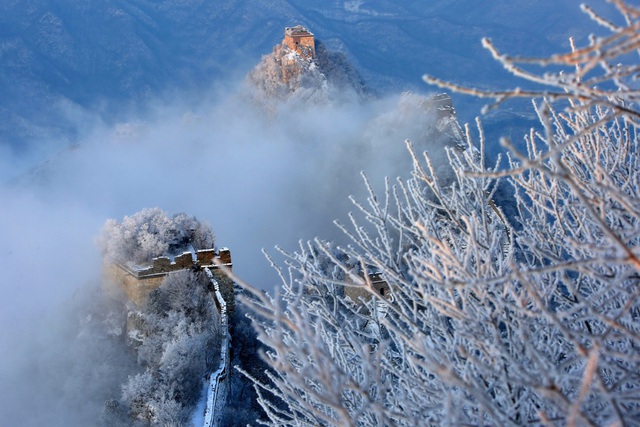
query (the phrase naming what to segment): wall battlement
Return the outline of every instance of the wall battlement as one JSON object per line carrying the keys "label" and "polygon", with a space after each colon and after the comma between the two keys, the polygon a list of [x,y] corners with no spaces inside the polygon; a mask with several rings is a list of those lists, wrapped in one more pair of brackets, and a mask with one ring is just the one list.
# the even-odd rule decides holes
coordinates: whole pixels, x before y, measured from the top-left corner
{"label": "wall battlement", "polygon": [[219,267],[219,265],[232,269],[231,251],[227,248],[222,248],[218,251],[211,249],[207,249],[190,252],[185,252],[172,258],[164,256],[153,259],[150,266],[142,268],[133,268],[117,262],[105,262],[104,269],[104,274],[109,281],[118,285],[132,302],[139,306],[144,305],[149,294],[161,285],[165,276],[173,272],[191,269],[209,269],[219,283],[221,292],[227,304],[228,309],[231,313],[235,308],[234,291],[234,284]]}
{"label": "wall battlement", "polygon": [[122,265],[122,267],[127,270],[136,278],[142,279],[160,274],[165,275],[171,272],[176,271],[193,268],[218,268],[217,265],[220,264],[231,267],[232,266],[230,250],[227,248],[222,248],[217,252],[213,249],[206,249],[193,252],[184,252],[180,255],[173,257],[173,262],[170,258],[165,256],[154,258],[151,266],[140,269],[132,269]]}

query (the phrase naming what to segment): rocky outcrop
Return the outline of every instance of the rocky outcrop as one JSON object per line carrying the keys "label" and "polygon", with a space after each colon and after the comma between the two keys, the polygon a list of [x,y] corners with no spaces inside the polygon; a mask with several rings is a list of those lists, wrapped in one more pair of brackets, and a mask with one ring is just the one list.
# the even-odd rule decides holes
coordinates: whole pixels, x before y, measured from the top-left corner
{"label": "rocky outcrop", "polygon": [[275,101],[286,101],[303,102],[309,104],[320,104],[332,102],[343,102],[361,99],[368,97],[369,93],[360,75],[343,53],[329,52],[321,42],[315,41],[315,57],[311,58],[291,49],[285,44],[276,45],[272,53],[263,57],[261,61],[247,76],[254,98],[263,104],[270,104]]}

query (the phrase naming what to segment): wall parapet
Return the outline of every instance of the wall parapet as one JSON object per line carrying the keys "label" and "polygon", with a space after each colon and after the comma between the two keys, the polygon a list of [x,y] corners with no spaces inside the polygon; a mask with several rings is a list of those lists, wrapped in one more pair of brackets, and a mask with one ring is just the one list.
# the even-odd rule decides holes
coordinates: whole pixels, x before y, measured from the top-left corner
{"label": "wall parapet", "polygon": [[165,275],[171,272],[193,268],[217,268],[218,265],[223,265],[228,267],[232,266],[230,250],[227,248],[222,248],[218,251],[212,249],[208,249],[189,251],[173,257],[173,261],[170,257],[164,256],[153,258],[151,266],[137,269],[119,263],[118,265],[137,279],[142,279],[159,275]]}
{"label": "wall parapet", "polygon": [[194,250],[180,254],[171,258],[166,256],[158,257],[153,259],[151,265],[138,268],[128,266],[123,263],[105,263],[104,272],[111,282],[117,283],[125,293],[129,299],[139,306],[143,305],[151,292],[162,284],[164,277],[173,272],[191,269],[203,269],[212,270],[222,288],[222,293],[228,305],[227,309],[232,313],[234,309],[234,284],[219,267],[221,266],[231,269],[233,265],[229,248],[222,248],[217,251],[213,249]]}

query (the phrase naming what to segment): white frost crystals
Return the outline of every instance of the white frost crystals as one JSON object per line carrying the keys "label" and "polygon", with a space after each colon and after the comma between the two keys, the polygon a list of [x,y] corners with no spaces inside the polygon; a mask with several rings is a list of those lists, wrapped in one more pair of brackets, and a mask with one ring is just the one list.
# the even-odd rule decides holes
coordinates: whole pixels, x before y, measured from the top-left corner
{"label": "white frost crystals", "polygon": [[[593,38],[590,46],[546,59],[514,59],[490,49],[510,72],[550,87],[545,92],[483,92],[428,78],[429,82],[502,101],[522,94],[543,99],[535,102],[541,126],[526,136],[527,153],[518,152],[507,140],[508,168],[485,168],[482,129],[478,157],[472,149],[447,151],[455,177],[452,183],[440,181],[428,158],[414,156],[413,178],[388,186],[382,197],[371,190],[367,205],[359,204],[350,227],[339,225],[351,237],[352,246],[340,247],[316,239],[288,256],[288,271],[282,271],[283,286],[275,300],[255,291],[252,301],[261,338],[268,347],[269,383],[257,385],[270,426],[559,425],[637,425],[640,418],[640,167],[638,128],[640,120],[634,79],[640,71],[636,64],[624,65],[625,54],[637,54],[640,47],[640,11],[616,0],[625,24],[617,26],[594,16],[614,33],[608,38]],[[389,308],[376,338],[362,330],[372,316],[372,304],[383,298]],[[366,279],[373,268],[387,282],[392,300],[378,294]],[[524,69],[530,64],[563,66],[563,73],[538,75]],[[344,296],[345,287],[361,287],[370,297],[354,301]],[[497,197],[498,180],[509,183],[514,190],[511,198]],[[466,142],[472,147],[472,135],[467,127]]]}
{"label": "white frost crystals", "polygon": [[148,265],[154,257],[165,255],[180,254],[192,247],[196,249],[206,249],[214,247],[214,233],[208,224],[199,221],[194,217],[190,217],[183,213],[176,214],[171,216],[159,208],[146,208],[130,216],[125,216],[121,223],[111,219],[106,222],[99,241],[104,257],[109,260],[129,264],[133,263]]}

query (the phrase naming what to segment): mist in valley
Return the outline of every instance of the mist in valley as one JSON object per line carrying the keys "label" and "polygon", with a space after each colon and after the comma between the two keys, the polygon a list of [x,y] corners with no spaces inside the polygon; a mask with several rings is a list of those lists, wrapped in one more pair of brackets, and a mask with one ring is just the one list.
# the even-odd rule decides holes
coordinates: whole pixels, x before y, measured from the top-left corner
{"label": "mist in valley", "polygon": [[383,190],[385,176],[400,176],[409,172],[411,160],[404,141],[411,138],[419,150],[426,149],[443,156],[442,141],[433,140],[434,147],[426,146],[425,135],[432,131],[434,117],[420,107],[421,97],[409,94],[364,102],[352,100],[314,106],[284,102],[268,112],[254,103],[243,82],[227,82],[225,90],[211,89],[208,102],[191,103],[186,95],[169,104],[159,103],[147,107],[144,115],[132,113],[130,120],[112,125],[85,126],[83,142],[27,167],[30,159],[16,155],[2,158],[2,169],[8,172],[0,189],[4,207],[0,215],[0,233],[3,243],[0,265],[4,273],[2,289],[5,296],[0,347],[3,395],[10,396],[0,406],[3,419],[21,420],[21,425],[34,425],[45,421],[51,425],[87,425],[87,420],[99,416],[105,399],[119,397],[119,384],[136,370],[134,358],[108,324],[118,315],[118,302],[104,298],[101,291],[101,258],[94,241],[106,219],[127,216],[147,207],[158,207],[170,213],[184,212],[212,225],[218,246],[231,248],[235,273],[255,286],[272,292],[279,280],[260,250],[276,254],[275,244],[292,252],[300,241],[317,237],[347,243],[332,221],[336,219],[347,222],[347,213],[353,210],[349,195],[365,201],[365,188],[360,173],[365,170],[375,188]]}
{"label": "mist in valley", "polygon": [[[3,5],[6,19],[26,23],[16,26],[16,40],[4,43],[4,107],[0,109],[0,257],[2,305],[0,312],[0,420],[7,425],[95,426],[106,400],[120,397],[120,385],[139,368],[116,327],[123,322],[120,296],[104,293],[101,284],[101,255],[94,241],[108,217],[119,220],[146,207],[158,207],[171,214],[184,212],[212,225],[218,247],[230,247],[236,274],[256,287],[273,292],[279,279],[261,252],[263,248],[279,261],[275,245],[292,252],[300,241],[316,238],[349,243],[332,221],[348,222],[348,212],[356,211],[348,196],[367,202],[361,171],[365,171],[376,191],[383,194],[385,178],[407,177],[412,163],[404,141],[410,139],[418,153],[428,151],[435,164],[445,164],[444,141],[431,137],[436,118],[421,107],[422,95],[400,94],[399,89],[420,87],[420,75],[425,72],[464,82],[500,80],[505,74],[480,47],[479,39],[489,31],[503,47],[536,46],[535,55],[568,43],[568,34],[585,38],[588,33],[574,5],[537,6],[539,2],[526,2],[525,9],[541,16],[540,27],[525,28],[521,20],[531,21],[529,12],[516,12],[519,21],[503,19],[514,6],[506,1],[481,11],[484,21],[473,27],[477,10],[443,2],[429,6],[429,17],[423,3],[347,2],[322,7],[305,1],[294,7],[290,2],[265,3],[235,1],[228,11],[220,5],[202,3],[207,13],[171,17],[171,29],[183,28],[179,20],[195,19],[175,44],[166,33],[147,38],[147,30],[165,19],[165,11],[140,1],[126,10],[108,10],[127,25],[96,16],[104,35],[126,27],[122,40],[112,35],[97,72],[69,53],[66,36],[82,41],[88,31],[83,27],[65,28],[56,21],[23,16],[16,6]],[[313,105],[285,101],[266,111],[254,102],[243,78],[248,68],[280,38],[283,26],[300,21],[324,36],[327,46],[342,51],[385,96],[365,101],[350,98]],[[504,123],[524,122],[512,132],[531,126],[531,119],[518,108],[485,119],[496,135],[503,133]],[[38,51],[47,39],[62,50],[51,50],[45,58],[63,70],[53,78],[45,66],[37,66]],[[263,29],[265,38],[257,44],[245,38],[236,52],[230,31],[236,28],[251,34]],[[32,14],[46,17],[56,1],[41,1]],[[475,114],[478,101],[456,105]],[[111,61],[124,51],[133,64]],[[133,16],[146,16],[140,32]],[[103,42],[98,31],[90,33],[94,44]],[[29,144],[11,144],[16,133]],[[172,55],[188,44],[192,49],[183,55]],[[60,16],[74,22],[74,11]],[[353,24],[364,22],[359,31],[351,31]],[[28,75],[23,85],[11,85]],[[271,13],[279,19],[262,20]]]}

